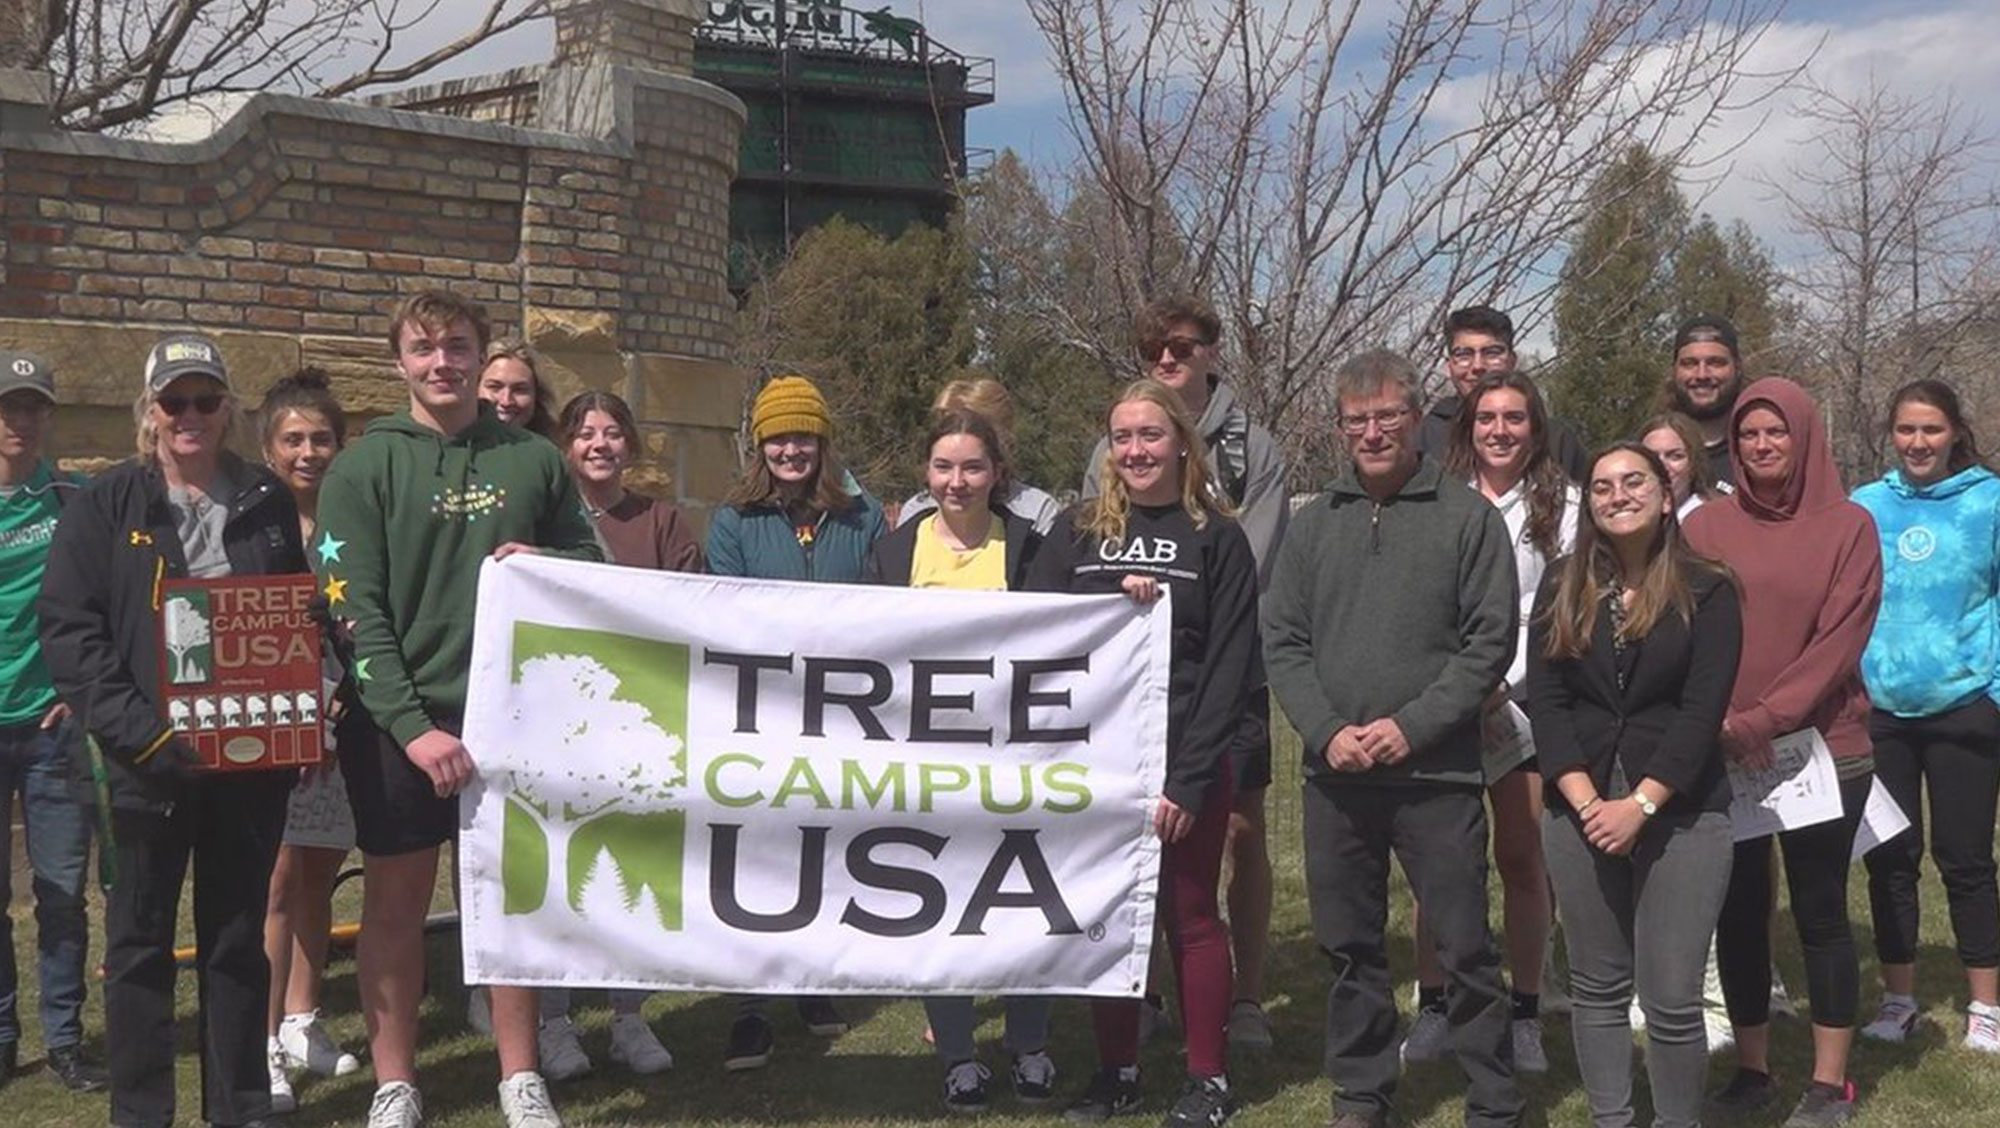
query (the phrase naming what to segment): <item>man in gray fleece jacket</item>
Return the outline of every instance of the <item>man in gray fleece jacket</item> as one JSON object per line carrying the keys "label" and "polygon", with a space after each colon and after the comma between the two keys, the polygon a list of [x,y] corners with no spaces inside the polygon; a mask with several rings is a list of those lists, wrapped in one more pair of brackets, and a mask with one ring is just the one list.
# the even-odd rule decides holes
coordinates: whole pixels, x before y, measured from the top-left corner
{"label": "man in gray fleece jacket", "polygon": [[1384,937],[1391,851],[1401,861],[1434,934],[1448,975],[1451,1046],[1469,1079],[1466,1123],[1474,1128],[1517,1125],[1522,1110],[1511,1055],[1508,999],[1487,917],[1487,834],[1480,743],[1480,709],[1509,666],[1516,639],[1516,577],[1506,529],[1498,510],[1416,451],[1420,377],[1405,357],[1374,351],[1348,361],[1335,377],[1339,422],[1351,459],[1330,491],[1297,513],[1281,546],[1261,608],[1266,666],[1276,698],[1304,739],[1305,755],[1304,823],[1308,890],[1316,937],[1336,971],[1326,1017],[1326,1068],[1336,1087],[1332,1128],[1377,1128],[1386,1123],[1399,1072],[1397,1022]]}

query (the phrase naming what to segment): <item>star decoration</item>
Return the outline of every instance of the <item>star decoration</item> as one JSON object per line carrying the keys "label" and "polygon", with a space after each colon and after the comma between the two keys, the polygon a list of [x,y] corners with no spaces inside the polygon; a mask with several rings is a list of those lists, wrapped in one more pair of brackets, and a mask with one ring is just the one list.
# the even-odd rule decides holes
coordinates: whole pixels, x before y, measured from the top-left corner
{"label": "star decoration", "polygon": [[328,532],[323,532],[322,540],[317,549],[322,565],[340,562],[340,553],[347,542],[336,539]]}
{"label": "star decoration", "polygon": [[357,681],[364,682],[372,680],[368,667],[372,659],[367,657],[356,657],[353,666],[353,672]]}
{"label": "star decoration", "polygon": [[323,592],[328,598],[329,606],[345,601],[345,589],[348,581],[329,576]]}

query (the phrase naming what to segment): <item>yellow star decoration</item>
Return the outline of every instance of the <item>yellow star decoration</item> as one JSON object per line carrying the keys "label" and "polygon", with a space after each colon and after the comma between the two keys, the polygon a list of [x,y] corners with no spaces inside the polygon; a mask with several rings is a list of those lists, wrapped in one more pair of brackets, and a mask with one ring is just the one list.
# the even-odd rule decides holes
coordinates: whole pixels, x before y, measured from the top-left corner
{"label": "yellow star decoration", "polygon": [[327,597],[330,606],[344,601],[347,581],[329,576],[323,592]]}

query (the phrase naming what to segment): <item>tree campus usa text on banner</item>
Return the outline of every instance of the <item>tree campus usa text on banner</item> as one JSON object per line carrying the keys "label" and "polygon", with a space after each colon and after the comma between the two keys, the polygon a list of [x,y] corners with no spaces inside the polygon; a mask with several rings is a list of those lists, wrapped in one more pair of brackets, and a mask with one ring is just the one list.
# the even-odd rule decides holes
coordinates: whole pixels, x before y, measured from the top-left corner
{"label": "tree campus usa text on banner", "polygon": [[467,982],[812,994],[1025,993],[1138,996],[1154,933],[1159,850],[1150,825],[1164,777],[1170,610],[1165,598],[1147,610],[1124,598],[814,585],[653,572],[521,555],[482,566],[465,738],[479,775],[461,799],[463,946]]}

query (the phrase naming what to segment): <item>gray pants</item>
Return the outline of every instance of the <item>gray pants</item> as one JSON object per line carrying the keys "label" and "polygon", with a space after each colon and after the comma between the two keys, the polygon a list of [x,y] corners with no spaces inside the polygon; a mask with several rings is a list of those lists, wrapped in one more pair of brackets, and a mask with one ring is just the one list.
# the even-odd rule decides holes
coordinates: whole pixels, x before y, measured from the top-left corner
{"label": "gray pants", "polygon": [[[968,996],[931,996],[923,1000],[938,1055],[949,1064],[975,1059],[975,999]],[[1009,996],[1004,998],[1005,1014],[1005,1045],[1015,1055],[1046,1049],[1053,999],[1049,996]]]}
{"label": "gray pants", "polygon": [[1596,851],[1584,840],[1579,819],[1567,810],[1550,809],[1544,819],[1544,849],[1568,946],[1574,1039],[1578,1066],[1596,1128],[1628,1128],[1634,1124],[1629,1006],[1635,987],[1647,1024],[1646,1060],[1655,1111],[1654,1128],[1691,1128],[1699,1124],[1708,1059],[1702,1004],[1704,967],[1734,860],[1731,826],[1726,813],[1701,814],[1690,826],[1646,825],[1629,856],[1615,857]]}

